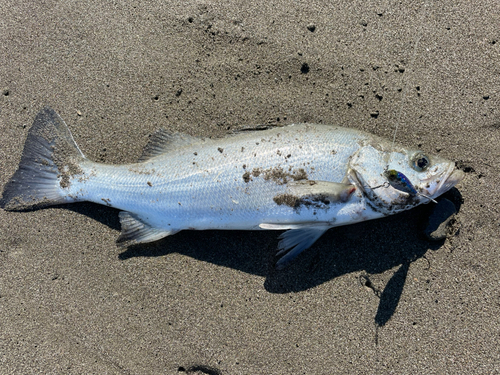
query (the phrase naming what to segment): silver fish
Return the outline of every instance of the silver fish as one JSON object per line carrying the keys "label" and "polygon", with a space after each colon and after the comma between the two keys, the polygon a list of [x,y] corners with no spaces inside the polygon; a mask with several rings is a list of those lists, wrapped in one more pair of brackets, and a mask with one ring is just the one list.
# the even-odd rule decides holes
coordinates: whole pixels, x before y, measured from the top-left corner
{"label": "silver fish", "polygon": [[[92,162],[86,158],[76,144],[67,126],[54,110],[45,107],[37,116],[28,134],[19,167],[4,189],[0,206],[7,210],[22,210],[64,203],[87,201],[106,205],[122,210],[119,214],[122,230],[117,242],[122,245],[151,242],[187,229],[194,230],[218,229],[231,230],[286,230],[279,238],[277,267],[282,267],[311,245],[329,228],[378,218],[404,211],[436,198],[457,184],[463,177],[463,172],[456,170],[453,162],[415,150],[409,150],[368,133],[342,127],[311,124],[298,124],[258,131],[236,133],[221,139],[202,139],[183,134],[160,131],[153,135],[140,160],[135,164],[113,165]],[[389,168],[404,174],[419,194],[409,194],[390,185],[385,172]]]}

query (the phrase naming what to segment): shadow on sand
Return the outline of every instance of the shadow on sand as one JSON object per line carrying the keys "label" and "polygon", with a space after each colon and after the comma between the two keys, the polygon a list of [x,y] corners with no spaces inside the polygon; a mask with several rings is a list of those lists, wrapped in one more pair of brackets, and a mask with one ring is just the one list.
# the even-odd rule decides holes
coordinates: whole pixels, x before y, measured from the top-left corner
{"label": "shadow on sand", "polygon": [[[175,252],[203,261],[265,277],[264,288],[271,293],[287,293],[307,290],[343,275],[355,272],[364,271],[360,281],[370,288],[371,282],[368,275],[381,273],[399,266],[397,270],[382,291],[373,290],[380,299],[378,310],[374,319],[378,326],[385,325],[397,308],[411,263],[424,256],[428,250],[438,250],[444,242],[429,242],[422,234],[434,205],[430,204],[421,206],[409,211],[382,219],[331,229],[291,264],[279,272],[275,268],[278,231],[184,231],[154,243],[131,246],[118,256],[122,261],[134,257],[156,257]],[[115,210],[102,206],[91,204],[76,204],[68,206],[61,206],[96,219],[114,229],[119,230],[120,226]],[[457,189],[453,189],[444,196],[454,202],[458,211],[460,207],[461,197]]]}

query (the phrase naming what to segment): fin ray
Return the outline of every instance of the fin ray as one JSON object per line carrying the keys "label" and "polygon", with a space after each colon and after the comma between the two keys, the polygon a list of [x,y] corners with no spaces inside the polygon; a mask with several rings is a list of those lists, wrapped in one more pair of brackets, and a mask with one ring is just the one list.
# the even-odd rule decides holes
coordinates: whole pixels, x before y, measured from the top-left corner
{"label": "fin ray", "polygon": [[79,163],[86,158],[76,144],[67,126],[60,116],[51,108],[45,107],[37,115],[28,133],[19,167],[4,188],[3,195],[0,201],[0,207],[9,210],[20,211],[68,202],[68,198],[61,189],[65,187],[70,174],[75,173],[79,168]]}
{"label": "fin ray", "polygon": [[289,193],[299,198],[304,200],[328,202],[328,203],[345,202],[349,199],[352,193],[356,190],[355,186],[351,184],[330,182],[331,181],[309,180],[302,180],[298,181],[293,181],[288,184],[288,189]]}
{"label": "fin ray", "polygon": [[181,133],[173,133],[169,132],[164,129],[160,129],[152,134],[148,143],[144,149],[142,154],[138,161],[138,162],[142,162],[159,155],[173,151],[177,151],[180,148],[205,141],[201,138],[200,138]]}
{"label": "fin ray", "polygon": [[173,230],[167,231],[163,229],[155,228],[146,223],[138,216],[126,211],[120,211],[119,215],[122,231],[116,241],[118,245],[125,247],[137,243],[145,243],[157,241],[167,236],[177,233],[180,230]]}
{"label": "fin ray", "polygon": [[320,222],[314,223],[310,222],[296,223],[263,223],[259,224],[260,229],[273,230],[291,230],[308,228],[321,227],[326,227],[324,226],[332,227],[333,221],[331,222]]}
{"label": "fin ray", "polygon": [[292,261],[302,252],[314,244],[326,231],[331,228],[331,225],[317,225],[315,226],[304,227],[299,229],[291,229],[281,234],[278,238],[280,241],[278,245],[278,250],[277,254],[280,258],[275,265],[278,270],[283,268]]}

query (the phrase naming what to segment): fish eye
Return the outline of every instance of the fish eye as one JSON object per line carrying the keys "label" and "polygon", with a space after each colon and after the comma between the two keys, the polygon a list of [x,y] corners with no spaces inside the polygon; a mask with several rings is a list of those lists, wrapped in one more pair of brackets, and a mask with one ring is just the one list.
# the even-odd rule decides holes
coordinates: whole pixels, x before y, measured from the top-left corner
{"label": "fish eye", "polygon": [[412,158],[411,164],[413,169],[419,172],[421,172],[427,169],[430,165],[430,159],[425,155],[421,153],[416,153]]}

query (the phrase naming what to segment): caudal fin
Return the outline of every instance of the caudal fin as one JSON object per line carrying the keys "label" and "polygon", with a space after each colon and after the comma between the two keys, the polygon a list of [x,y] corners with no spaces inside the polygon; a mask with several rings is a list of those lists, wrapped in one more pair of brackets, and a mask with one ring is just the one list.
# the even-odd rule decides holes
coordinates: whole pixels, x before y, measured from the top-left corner
{"label": "caudal fin", "polygon": [[46,107],[38,113],[29,132],[18,169],[4,188],[3,195],[0,201],[0,207],[9,210],[22,210],[69,202],[68,198],[63,189],[68,186],[70,177],[79,172],[79,165],[85,157],[76,144],[66,124],[53,109]]}

